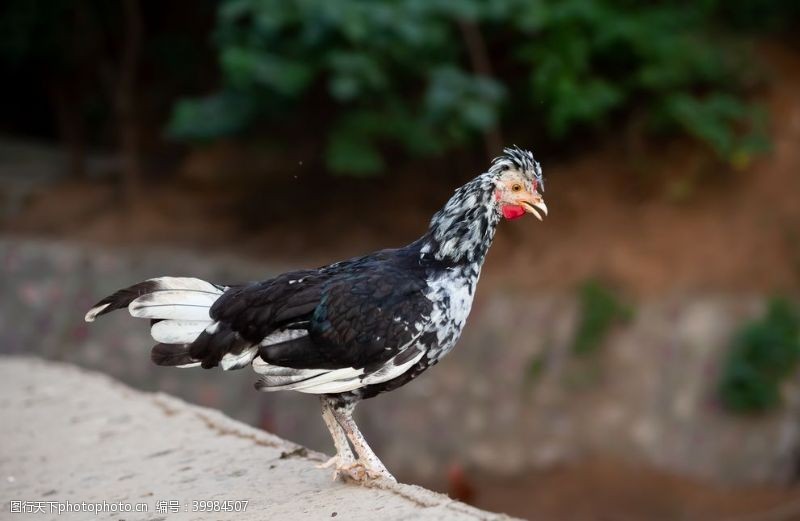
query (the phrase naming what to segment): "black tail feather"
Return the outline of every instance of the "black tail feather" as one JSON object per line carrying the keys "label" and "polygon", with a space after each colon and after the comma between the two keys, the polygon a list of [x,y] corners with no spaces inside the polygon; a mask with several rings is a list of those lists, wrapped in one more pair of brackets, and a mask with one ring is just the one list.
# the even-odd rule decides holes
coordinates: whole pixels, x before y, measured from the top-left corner
{"label": "black tail feather", "polygon": [[192,357],[189,352],[190,344],[167,344],[159,343],[154,346],[151,351],[151,359],[154,364],[161,366],[177,366],[190,364],[200,362]]}
{"label": "black tail feather", "polygon": [[140,296],[156,291],[159,287],[157,282],[152,280],[148,280],[120,290],[101,300],[92,307],[86,316],[86,321],[93,321],[96,317],[101,316],[119,309],[127,308],[131,302]]}
{"label": "black tail feather", "polygon": [[240,354],[246,349],[251,347],[252,343],[245,340],[237,333],[231,330],[228,325],[220,323],[214,333],[203,332],[194,342],[191,346],[190,351],[191,357],[197,360],[202,360],[202,367],[208,369],[219,365],[223,357],[227,354]]}

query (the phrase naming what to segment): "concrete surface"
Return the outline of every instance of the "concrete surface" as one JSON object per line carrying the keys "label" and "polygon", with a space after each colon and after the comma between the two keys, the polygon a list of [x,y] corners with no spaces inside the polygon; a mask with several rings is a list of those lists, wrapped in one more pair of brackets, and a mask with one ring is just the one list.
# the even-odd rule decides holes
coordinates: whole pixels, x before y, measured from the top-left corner
{"label": "concrete surface", "polygon": [[[1,357],[0,362],[0,474],[2,493],[0,519],[112,519],[116,520],[213,519],[345,519],[509,519],[501,515],[484,512],[422,488],[403,484],[385,489],[370,489],[331,481],[331,471],[314,467],[327,457],[235,421],[215,411],[188,404],[169,395],[144,393],[130,388],[106,376],[69,365],[24,357]],[[133,504],[141,502],[147,505],[147,513],[106,512],[99,514],[80,512],[58,514],[50,509],[66,503],[99,502]],[[248,500],[245,512],[197,512],[194,501]],[[25,514],[25,510],[42,508],[45,513]],[[12,502],[22,513],[12,513]]]}

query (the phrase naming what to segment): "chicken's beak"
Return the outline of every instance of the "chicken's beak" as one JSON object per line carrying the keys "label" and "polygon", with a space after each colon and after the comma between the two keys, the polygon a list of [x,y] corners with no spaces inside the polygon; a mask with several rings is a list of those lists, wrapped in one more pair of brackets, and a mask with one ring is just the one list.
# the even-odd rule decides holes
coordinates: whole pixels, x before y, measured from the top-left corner
{"label": "chicken's beak", "polygon": [[542,222],[542,216],[539,212],[545,216],[548,214],[548,209],[541,196],[537,193],[528,198],[520,201],[521,205],[527,213],[531,213]]}

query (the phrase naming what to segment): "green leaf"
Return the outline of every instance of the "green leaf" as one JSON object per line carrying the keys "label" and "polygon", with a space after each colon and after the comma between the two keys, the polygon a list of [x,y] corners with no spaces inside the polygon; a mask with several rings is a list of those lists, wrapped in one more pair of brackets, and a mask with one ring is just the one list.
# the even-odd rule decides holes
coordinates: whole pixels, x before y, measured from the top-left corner
{"label": "green leaf", "polygon": [[732,411],[747,413],[762,412],[780,405],[780,396],[779,389],[782,382],[794,374],[800,360],[800,310],[786,300],[777,298],[770,301],[767,311],[761,318],[743,325],[734,337],[725,362],[719,384],[719,392],[723,405]]}
{"label": "green leaf", "polygon": [[614,325],[630,320],[633,313],[630,308],[622,304],[614,293],[608,288],[596,281],[588,281],[580,287],[580,317],[573,342],[572,351],[578,354],[585,354],[593,352],[600,346]]}
{"label": "green leaf", "polygon": [[167,136],[176,140],[199,141],[209,140],[238,133],[245,129],[255,116],[256,104],[252,99],[239,93],[229,92],[225,92],[205,98],[189,99],[181,100],[175,105],[166,129]]}
{"label": "green leaf", "polygon": [[700,99],[686,94],[675,94],[666,99],[666,114],[672,118],[687,132],[708,144],[719,156],[735,164],[743,162],[742,155],[746,158],[756,153],[762,152],[769,146],[762,118],[758,109],[730,95],[717,93]]}
{"label": "green leaf", "polygon": [[251,89],[255,87],[264,87],[272,90],[279,94],[288,96],[300,94],[309,84],[313,76],[313,72],[309,66],[299,61],[287,59],[282,57],[241,47],[231,47],[223,51],[221,58],[222,66],[231,85],[239,89]]}
{"label": "green leaf", "polygon": [[375,175],[380,172],[384,164],[380,155],[372,144],[353,135],[337,131],[331,138],[328,144],[326,154],[327,165],[333,173],[341,175],[351,175],[359,177],[367,177]]}

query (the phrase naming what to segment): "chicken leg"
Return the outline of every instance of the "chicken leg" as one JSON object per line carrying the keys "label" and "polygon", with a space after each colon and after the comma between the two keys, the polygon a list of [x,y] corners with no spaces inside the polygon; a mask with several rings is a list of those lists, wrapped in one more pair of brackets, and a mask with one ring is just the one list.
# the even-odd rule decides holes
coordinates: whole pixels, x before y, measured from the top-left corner
{"label": "chicken leg", "polygon": [[[341,476],[345,480],[366,484],[383,480],[397,482],[369,446],[352,418],[352,413],[356,403],[348,403],[343,405],[337,401],[323,398],[323,416],[334,440],[337,450],[337,455],[324,465],[336,465],[334,478]],[[349,451],[351,444],[357,457],[353,459],[353,453]],[[341,454],[350,455],[349,459]]]}
{"label": "chicken leg", "polygon": [[355,462],[355,458],[351,450],[346,434],[334,416],[332,401],[323,396],[321,400],[322,406],[322,413],[323,419],[333,439],[336,450],[336,454],[325,463],[318,465],[318,468],[325,468],[334,467],[333,480],[337,479],[340,475],[343,469],[350,468]]}

